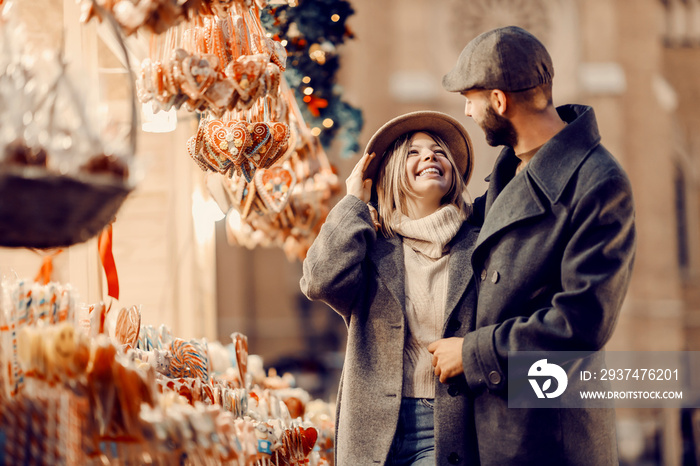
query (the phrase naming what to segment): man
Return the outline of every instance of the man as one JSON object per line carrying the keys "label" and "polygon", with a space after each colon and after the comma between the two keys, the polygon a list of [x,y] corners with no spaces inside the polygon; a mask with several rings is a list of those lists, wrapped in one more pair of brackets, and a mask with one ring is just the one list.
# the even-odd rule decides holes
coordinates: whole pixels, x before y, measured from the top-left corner
{"label": "man", "polygon": [[454,68],[443,79],[443,88],[466,97],[465,113],[481,127],[490,146],[504,146],[488,179],[488,191],[475,202],[473,219],[483,225],[471,258],[478,287],[478,302],[474,323],[460,323],[474,328],[463,338],[440,339],[430,345],[436,375],[445,383],[463,380],[464,392],[457,395],[472,397],[481,465],[509,465],[513,464],[552,465],[574,464],[601,465],[618,464],[613,409],[508,409],[508,352],[527,351],[596,351],[602,348],[611,336],[629,283],[635,247],[634,209],[630,184],[624,170],[601,144],[593,109],[579,105],[552,106],[553,63],[545,47],[533,35],[518,27],[504,27],[487,32],[472,40],[463,50]]}

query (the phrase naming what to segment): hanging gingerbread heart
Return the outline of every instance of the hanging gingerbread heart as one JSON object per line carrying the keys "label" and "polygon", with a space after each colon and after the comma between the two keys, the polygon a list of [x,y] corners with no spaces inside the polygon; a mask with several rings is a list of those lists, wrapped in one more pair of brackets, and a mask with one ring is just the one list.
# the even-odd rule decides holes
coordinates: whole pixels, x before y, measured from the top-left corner
{"label": "hanging gingerbread heart", "polygon": [[268,63],[264,74],[264,78],[266,89],[267,96],[271,96],[275,99],[278,97],[281,80],[281,71],[280,67],[273,63]]}
{"label": "hanging gingerbread heart", "polygon": [[255,174],[255,184],[257,192],[263,201],[266,207],[278,213],[282,211],[288,202],[292,191],[296,183],[296,178],[294,174],[290,169],[280,166],[277,166],[266,169],[260,169]]}
{"label": "hanging gingerbread heart", "polygon": [[219,178],[224,189],[230,197],[234,206],[241,212],[243,202],[245,198],[247,183],[243,177],[235,174],[229,178]]}
{"label": "hanging gingerbread heart", "polygon": [[232,79],[232,83],[239,98],[238,105],[240,109],[248,109],[253,105],[264,89],[262,82],[269,58],[266,54],[241,55],[237,60],[232,62],[226,67],[224,72],[226,76]]}
{"label": "hanging gingerbread heart", "polygon": [[184,93],[194,100],[199,100],[217,77],[218,71],[217,71],[219,60],[215,55],[206,55],[201,58],[195,55],[192,55],[182,60],[181,70],[179,70],[185,78],[180,85]]}
{"label": "hanging gingerbread heart", "polygon": [[250,46],[245,24],[241,15],[236,15],[231,17],[231,30],[228,39],[229,46],[234,60],[241,56],[250,54]]}
{"label": "hanging gingerbread heart", "polygon": [[235,91],[233,84],[230,79],[220,79],[213,82],[206,91],[203,96],[204,100],[207,102],[209,110],[216,116],[220,117],[229,106],[234,97]]}
{"label": "hanging gingerbread heart", "polygon": [[255,172],[256,174],[257,168],[251,160],[245,160],[241,165],[237,167],[243,175],[246,181],[250,183],[253,179]]}
{"label": "hanging gingerbread heart", "polygon": [[217,119],[209,121],[205,124],[204,139],[219,158],[227,159],[234,163],[238,157],[242,149],[247,144],[247,134],[245,130],[241,131],[239,127],[239,122],[234,120],[228,121]]}
{"label": "hanging gingerbread heart", "polygon": [[[190,156],[204,172],[209,171],[210,167],[206,161],[196,149],[195,150],[196,144],[196,136],[193,136],[188,139],[187,144],[187,149]],[[214,171],[213,167],[210,168]]]}
{"label": "hanging gingerbread heart", "polygon": [[257,122],[248,124],[247,129],[249,137],[246,147],[245,152],[246,157],[255,164],[256,168],[263,168],[261,162],[266,151],[272,142],[272,136],[270,127],[267,123],[261,122]]}
{"label": "hanging gingerbread heart", "polygon": [[271,51],[271,62],[278,66],[283,72],[286,68],[287,53],[285,47],[281,43],[274,40],[266,37],[265,40],[267,48]]}
{"label": "hanging gingerbread heart", "polygon": [[230,151],[233,157],[229,157],[237,167],[238,167],[245,162],[247,158],[246,149],[250,144],[252,138],[248,131],[248,126],[247,122],[243,120],[244,121],[236,121],[234,125],[231,128],[232,141],[233,147]]}
{"label": "hanging gingerbread heart", "polygon": [[233,165],[232,161],[226,157],[222,157],[218,151],[216,151],[208,141],[205,141],[204,146],[204,150],[202,150],[201,155],[205,162],[209,165],[216,171],[222,174],[226,174],[230,170]]}
{"label": "hanging gingerbread heart", "polygon": [[269,168],[286,153],[287,146],[290,136],[290,128],[287,124],[279,122],[272,123],[269,123],[270,130],[272,135],[272,142],[263,155],[259,165],[260,168]]}

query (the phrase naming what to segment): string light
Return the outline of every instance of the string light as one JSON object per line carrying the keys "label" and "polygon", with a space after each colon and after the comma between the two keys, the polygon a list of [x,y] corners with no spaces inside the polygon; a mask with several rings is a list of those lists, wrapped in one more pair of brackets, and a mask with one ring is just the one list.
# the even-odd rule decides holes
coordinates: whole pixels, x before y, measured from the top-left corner
{"label": "string light", "polygon": [[[297,97],[306,117],[310,117],[309,129],[316,127],[315,132],[321,140],[321,144],[326,147],[333,141],[340,129],[342,144],[341,152],[343,157],[348,156],[359,147],[357,142],[362,125],[362,111],[342,101],[339,85],[335,83],[337,48],[347,39],[353,38],[352,30],[342,25],[353,12],[348,0],[340,0],[317,2],[298,0],[266,0],[270,4],[277,2],[284,2],[299,8],[275,9],[268,9],[270,17],[265,18],[266,24],[271,24],[273,34],[278,34],[281,39],[287,39],[292,49],[288,51],[288,66],[297,72]],[[326,64],[332,64],[331,69],[327,69]]]}
{"label": "string light", "polygon": [[289,42],[285,39],[281,41],[281,45],[284,47],[286,47],[288,43]]}
{"label": "string light", "polygon": [[317,127],[315,127],[311,129],[311,134],[316,137],[320,135],[321,131],[321,129]]}
{"label": "string light", "polygon": [[324,65],[326,61],[326,54],[319,44],[314,43],[310,46],[309,50],[309,54],[310,58],[319,64]]}

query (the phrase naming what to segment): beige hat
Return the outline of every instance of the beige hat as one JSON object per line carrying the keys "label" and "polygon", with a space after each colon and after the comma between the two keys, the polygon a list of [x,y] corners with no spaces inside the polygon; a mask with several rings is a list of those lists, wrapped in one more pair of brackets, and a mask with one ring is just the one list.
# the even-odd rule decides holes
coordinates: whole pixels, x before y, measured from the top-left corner
{"label": "beige hat", "polygon": [[456,119],[442,112],[430,111],[416,111],[396,117],[385,124],[375,132],[366,147],[365,153],[375,153],[376,155],[365,171],[365,177],[374,180],[373,189],[376,184],[376,178],[381,161],[387,150],[399,137],[407,133],[425,131],[436,135],[443,139],[449,148],[456,164],[466,183],[468,182],[473,171],[473,152],[471,140],[465,128]]}

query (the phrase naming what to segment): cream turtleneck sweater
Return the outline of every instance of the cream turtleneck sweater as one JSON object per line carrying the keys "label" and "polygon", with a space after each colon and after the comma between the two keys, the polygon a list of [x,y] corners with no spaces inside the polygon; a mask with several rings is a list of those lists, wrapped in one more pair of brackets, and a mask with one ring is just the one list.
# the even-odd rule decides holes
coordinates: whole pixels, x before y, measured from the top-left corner
{"label": "cream turtleneck sweater", "polygon": [[435,378],[431,362],[432,357],[427,348],[430,343],[440,338],[445,316],[445,305],[448,277],[449,243],[460,228],[464,219],[463,214],[453,205],[447,205],[430,215],[420,219],[413,220],[396,212],[393,221],[394,230],[403,238],[405,270],[405,310],[408,327],[408,332],[404,346],[403,396],[415,398],[435,398]]}

